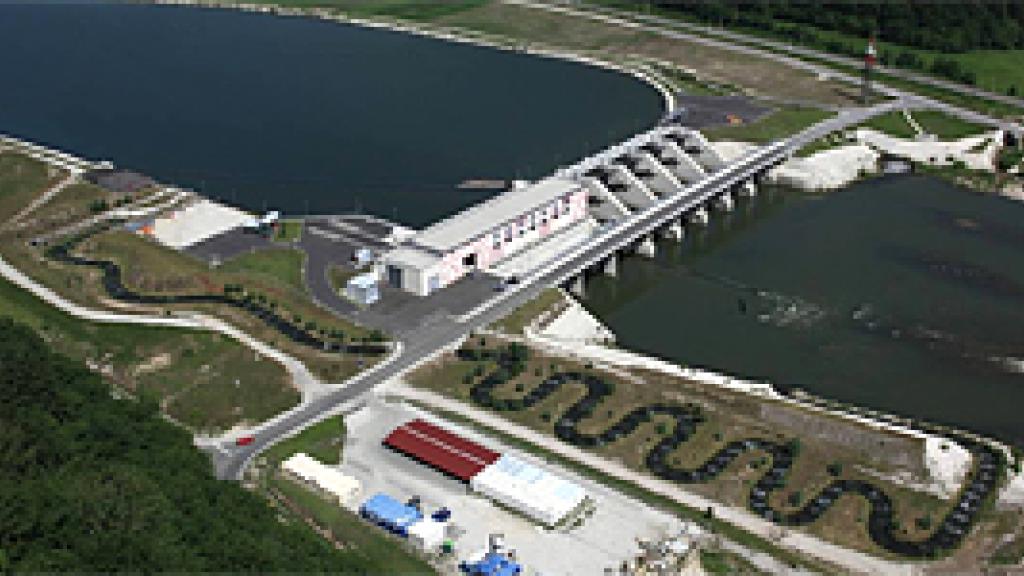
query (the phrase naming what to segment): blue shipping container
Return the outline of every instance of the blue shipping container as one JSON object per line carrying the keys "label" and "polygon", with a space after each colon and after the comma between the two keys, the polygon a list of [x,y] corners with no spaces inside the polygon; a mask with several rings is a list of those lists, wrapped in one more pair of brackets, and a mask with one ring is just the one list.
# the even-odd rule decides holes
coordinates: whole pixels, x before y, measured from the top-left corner
{"label": "blue shipping container", "polygon": [[360,508],[360,514],[365,518],[403,537],[407,536],[407,529],[414,524],[422,519],[422,513],[414,507],[408,506],[383,493],[378,493],[365,502]]}

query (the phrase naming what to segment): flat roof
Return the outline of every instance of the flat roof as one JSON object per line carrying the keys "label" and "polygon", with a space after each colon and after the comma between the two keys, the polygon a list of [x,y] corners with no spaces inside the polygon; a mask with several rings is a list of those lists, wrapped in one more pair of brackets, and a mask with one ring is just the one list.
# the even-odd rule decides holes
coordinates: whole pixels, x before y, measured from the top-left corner
{"label": "flat roof", "polygon": [[499,458],[500,454],[421,419],[416,419],[397,428],[384,439],[385,445],[437,469],[462,481],[467,481]]}
{"label": "flat roof", "polygon": [[283,462],[283,468],[307,482],[315,483],[319,488],[332,494],[342,499],[346,499],[358,492],[361,484],[357,480],[323,464],[319,461],[302,452],[295,454]]}
{"label": "flat roof", "polygon": [[572,180],[555,177],[551,177],[521,189],[512,189],[429,226],[414,237],[413,242],[417,245],[443,253],[451,250],[492,230],[496,227],[520,217],[535,209],[579,188],[579,184]]}
{"label": "flat roof", "polygon": [[400,264],[420,269],[425,269],[439,262],[441,258],[435,254],[413,247],[403,246],[389,252],[386,256],[387,263]]}
{"label": "flat roof", "polygon": [[471,485],[473,489],[517,509],[538,520],[550,525],[557,523],[582,503],[586,496],[585,490],[580,486],[563,478],[514,456],[506,454],[472,478]]}

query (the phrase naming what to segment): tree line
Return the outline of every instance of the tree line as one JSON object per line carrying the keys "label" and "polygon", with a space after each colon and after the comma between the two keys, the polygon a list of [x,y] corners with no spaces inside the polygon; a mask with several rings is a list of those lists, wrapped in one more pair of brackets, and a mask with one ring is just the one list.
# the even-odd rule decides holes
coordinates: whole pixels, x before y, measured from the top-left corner
{"label": "tree line", "polygon": [[[656,0],[655,4],[664,10],[681,12],[706,24],[745,28],[830,52],[855,56],[863,55],[866,43],[845,41],[827,33],[836,32],[864,39],[872,37],[895,44],[948,54],[960,53],[980,49],[1006,50],[1024,48],[1024,3],[1011,0],[975,1],[938,4],[905,0],[864,0],[857,2],[829,2],[798,0]],[[972,71],[963,68],[957,60],[942,56],[926,61],[913,51],[889,49],[879,55],[883,64],[921,70],[968,84],[974,84],[976,80]]]}
{"label": "tree line", "polygon": [[78,363],[53,352],[34,332],[5,318],[0,320],[0,497],[0,572],[248,571],[331,572],[358,574],[380,573],[378,561],[355,550],[339,551],[299,524],[283,523],[261,497],[214,477],[209,459],[194,447],[189,434],[160,418],[157,404],[139,400],[116,400],[102,378]]}

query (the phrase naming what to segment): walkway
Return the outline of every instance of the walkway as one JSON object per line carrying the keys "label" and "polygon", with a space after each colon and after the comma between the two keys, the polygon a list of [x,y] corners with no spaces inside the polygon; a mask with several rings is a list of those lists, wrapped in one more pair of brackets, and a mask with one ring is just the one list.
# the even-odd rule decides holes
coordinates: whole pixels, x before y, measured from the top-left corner
{"label": "walkway", "polygon": [[290,375],[294,384],[302,394],[302,401],[305,402],[323,391],[323,384],[307,369],[303,363],[287,354],[256,339],[221,319],[197,313],[180,313],[170,316],[128,314],[92,309],[67,300],[49,288],[40,284],[0,258],[0,276],[34,295],[48,304],[74,317],[92,322],[178,328],[218,332],[239,342],[263,356],[281,364]]}

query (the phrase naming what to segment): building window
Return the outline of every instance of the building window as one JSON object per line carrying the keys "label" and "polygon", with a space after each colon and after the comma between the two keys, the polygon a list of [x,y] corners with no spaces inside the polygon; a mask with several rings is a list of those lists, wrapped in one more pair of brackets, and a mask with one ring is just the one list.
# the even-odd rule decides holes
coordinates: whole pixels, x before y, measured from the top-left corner
{"label": "building window", "polygon": [[463,266],[468,267],[475,267],[477,262],[475,251],[474,253],[469,254],[463,258],[462,262]]}

